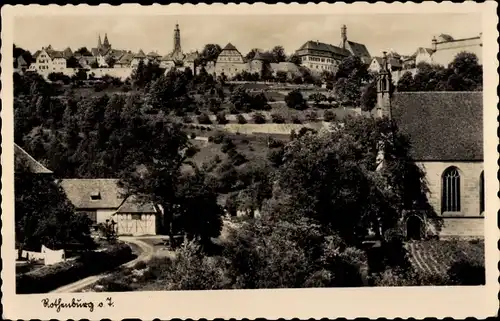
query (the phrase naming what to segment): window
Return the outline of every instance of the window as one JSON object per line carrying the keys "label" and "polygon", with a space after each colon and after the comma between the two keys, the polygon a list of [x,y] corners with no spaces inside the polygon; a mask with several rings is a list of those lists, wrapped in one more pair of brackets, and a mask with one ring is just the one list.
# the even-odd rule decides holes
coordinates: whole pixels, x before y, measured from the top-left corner
{"label": "window", "polygon": [[80,213],[86,214],[93,223],[96,223],[97,219],[97,215],[96,211],[83,211]]}
{"label": "window", "polygon": [[101,195],[99,191],[96,191],[92,192],[90,198],[91,196],[91,200],[101,200]]}
{"label": "window", "polygon": [[141,215],[139,214],[132,214],[132,220],[141,220]]}
{"label": "window", "polygon": [[460,212],[460,175],[456,167],[450,167],[443,172],[442,183],[442,213],[447,212]]}
{"label": "window", "polygon": [[484,172],[485,171],[481,172],[480,177],[479,191],[480,195],[480,214],[484,214],[483,213],[485,209],[485,204],[484,185]]}

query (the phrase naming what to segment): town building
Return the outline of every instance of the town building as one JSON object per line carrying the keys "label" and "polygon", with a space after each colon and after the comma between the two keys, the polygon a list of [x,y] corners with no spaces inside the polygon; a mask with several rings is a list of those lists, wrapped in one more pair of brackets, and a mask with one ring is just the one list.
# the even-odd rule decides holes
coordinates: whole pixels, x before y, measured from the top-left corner
{"label": "town building", "polygon": [[[443,236],[483,237],[484,233],[484,218],[485,212],[483,158],[483,105],[482,92],[397,92],[390,94],[391,73],[387,69],[387,62],[385,58],[377,86],[377,105],[371,113],[377,117],[388,117],[394,119],[401,131],[409,136],[411,144],[411,157],[425,172],[429,190],[428,199],[436,214],[443,218],[444,224],[439,234]],[[406,225],[408,233],[415,230],[425,232],[426,217],[415,215]]]}
{"label": "town building", "polygon": [[311,40],[302,45],[295,53],[301,60],[301,65],[309,69],[314,73],[322,73],[323,71],[334,72],[336,71],[341,61],[346,58],[353,55],[359,57],[364,63],[369,64],[371,63],[371,57],[365,45],[348,40],[347,35],[347,28],[344,24],[341,28],[341,40],[339,46],[337,46],[321,42],[319,40],[313,41]]}
{"label": "town building", "polygon": [[134,196],[125,197],[123,191],[118,184],[119,179],[62,179],[60,183],[68,198],[75,207],[78,212],[84,213],[96,224],[115,221],[118,235],[155,235],[157,232],[157,220],[158,212],[152,203],[141,203]]}
{"label": "town building", "polygon": [[458,53],[463,52],[467,52],[474,53],[478,58],[480,65],[482,62],[482,40],[481,34],[474,37],[459,39],[455,39],[448,35],[442,35],[437,38],[432,38],[431,47],[419,47],[416,51],[407,61],[404,69],[415,68],[420,63],[436,64],[446,67],[452,62]]}
{"label": "town building", "polygon": [[47,76],[51,73],[64,72],[67,67],[67,61],[64,55],[63,51],[54,50],[50,44],[48,47],[44,47],[40,50],[36,51],[33,57],[35,61],[29,66],[29,71],[35,71],[43,75]]}
{"label": "town building", "polygon": [[[388,66],[387,67],[390,72],[393,72],[398,71],[402,69],[402,61],[400,57],[389,57],[388,56],[387,61]],[[384,57],[373,57],[371,62],[368,68],[369,71],[373,73],[379,73],[382,68],[383,61]]]}

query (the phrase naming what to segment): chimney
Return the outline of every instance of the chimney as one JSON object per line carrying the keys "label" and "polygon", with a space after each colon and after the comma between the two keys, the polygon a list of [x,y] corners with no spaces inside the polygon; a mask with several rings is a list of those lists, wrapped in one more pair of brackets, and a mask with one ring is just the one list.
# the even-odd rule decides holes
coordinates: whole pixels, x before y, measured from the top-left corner
{"label": "chimney", "polygon": [[437,41],[436,37],[433,37],[432,42],[432,49],[434,52],[437,51]]}

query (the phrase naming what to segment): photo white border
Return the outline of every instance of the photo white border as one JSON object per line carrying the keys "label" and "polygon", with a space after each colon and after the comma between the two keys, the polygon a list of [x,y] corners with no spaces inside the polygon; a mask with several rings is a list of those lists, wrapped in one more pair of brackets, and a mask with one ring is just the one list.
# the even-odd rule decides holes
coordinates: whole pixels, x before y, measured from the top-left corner
{"label": "photo white border", "polygon": [[[2,75],[2,143],[2,174],[2,293],[3,317],[9,319],[110,319],[139,318],[143,320],[180,318],[184,319],[245,318],[253,319],[260,317],[275,319],[341,317],[352,319],[358,317],[416,318],[433,317],[442,318],[446,317],[461,318],[472,317],[483,318],[496,315],[498,310],[498,272],[499,252],[497,246],[499,235],[496,220],[500,202],[497,196],[499,185],[497,180],[498,140],[497,134],[498,98],[496,92],[498,84],[497,3],[489,1],[485,3],[466,2],[457,4],[426,2],[418,4],[412,3],[381,3],[289,4],[214,4],[153,6],[142,6],[133,4],[88,6],[84,5],[52,5],[2,6]],[[347,288],[323,289],[238,290],[157,292],[52,294],[15,295],[15,278],[13,164],[13,114],[12,53],[14,17],[25,15],[250,15],[299,15],[403,13],[475,13],[482,13],[484,89],[484,158],[486,209],[485,225],[486,286],[468,287]],[[78,297],[85,301],[101,301],[112,296],[114,308],[97,308],[91,313],[86,309],[63,309],[58,313],[53,309],[44,308],[41,303],[42,298],[61,298],[64,302]]]}

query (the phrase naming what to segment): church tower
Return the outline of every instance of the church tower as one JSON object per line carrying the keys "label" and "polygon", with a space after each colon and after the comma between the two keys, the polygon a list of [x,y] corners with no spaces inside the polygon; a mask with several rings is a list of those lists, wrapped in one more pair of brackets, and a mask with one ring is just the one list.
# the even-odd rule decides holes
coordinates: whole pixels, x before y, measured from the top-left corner
{"label": "church tower", "polygon": [[346,49],[347,35],[347,30],[346,25],[343,25],[341,28],[341,42],[340,46],[342,49]]}
{"label": "church tower", "polygon": [[97,49],[101,49],[102,45],[101,37],[99,33],[98,38],[98,40]]}
{"label": "church tower", "polygon": [[174,52],[180,52],[182,51],[181,46],[181,42],[179,25],[177,23],[176,26],[174,30]]}
{"label": "church tower", "polygon": [[391,74],[388,68],[387,53],[383,52],[382,68],[381,68],[377,82],[377,103],[376,107],[377,117],[387,117],[391,120],[391,84],[392,86]]}
{"label": "church tower", "polygon": [[105,49],[109,49],[111,46],[108,40],[107,34],[106,32],[104,39],[103,46]]}

